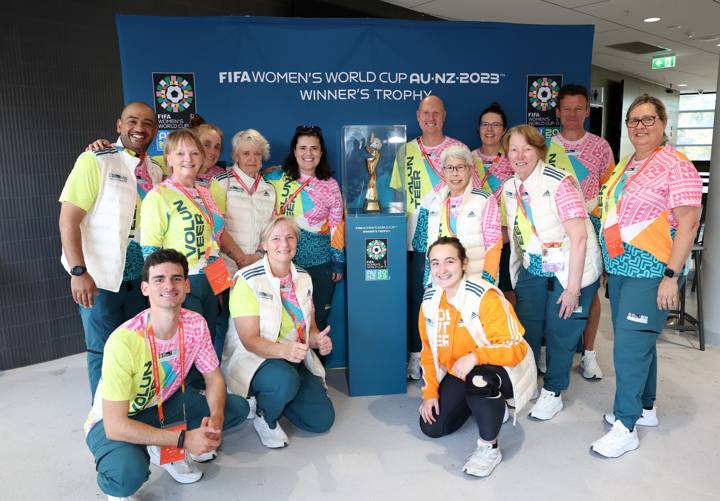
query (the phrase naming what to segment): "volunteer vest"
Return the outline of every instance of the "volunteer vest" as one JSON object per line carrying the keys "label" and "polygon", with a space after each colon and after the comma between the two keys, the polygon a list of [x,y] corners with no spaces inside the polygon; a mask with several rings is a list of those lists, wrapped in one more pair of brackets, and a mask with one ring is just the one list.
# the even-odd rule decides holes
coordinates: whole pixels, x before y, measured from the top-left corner
{"label": "volunteer vest", "polygon": [[[244,280],[255,293],[259,306],[260,336],[271,342],[277,342],[279,335],[283,308],[280,290],[280,279],[273,276],[266,255],[262,260],[238,271],[235,275],[235,280]],[[236,394],[247,397],[253,376],[265,359],[247,350],[240,340],[234,322],[231,317],[225,343],[222,358],[222,369],[229,387]],[[311,278],[305,270],[291,265],[291,273],[296,289],[296,296],[305,320],[305,334],[307,340],[313,312],[312,293],[313,289]],[[310,372],[324,380],[325,371],[314,350],[309,349],[304,364]]]}
{"label": "volunteer vest", "polygon": [[[255,193],[251,195],[243,188],[231,172],[226,172],[216,177],[215,181],[219,183],[224,191],[226,196],[225,221],[225,229],[245,254],[252,254],[257,251],[260,243],[260,234],[263,228],[272,218],[275,205],[275,190],[269,183],[261,179]],[[234,260],[222,253],[223,258],[231,274],[237,272],[237,266]],[[231,168],[239,177],[245,176],[236,164]],[[248,188],[252,189],[252,184],[248,184]]]}
{"label": "volunteer vest", "polygon": [[[456,222],[456,235],[465,248],[469,261],[466,273],[470,276],[481,278],[483,272],[486,249],[482,225],[483,217],[488,199],[493,195],[483,190],[475,188],[469,183],[464,193],[463,198],[458,210]],[[428,204],[428,234],[427,243],[428,247],[438,239],[440,231],[440,225],[446,209],[446,202],[449,192],[448,187],[443,187],[437,195],[433,195]]]}
{"label": "volunteer vest", "polygon": [[[502,296],[501,291],[488,282],[483,280],[472,281],[464,278],[458,287],[453,303],[457,308],[468,331],[478,347],[491,346],[486,336],[479,316],[480,306],[483,297],[489,290],[493,290]],[[513,387],[515,415],[519,413],[536,392],[537,384],[537,371],[533,351],[524,339],[521,340],[527,345],[526,354],[522,361],[515,366],[502,366],[508,374]],[[437,346],[437,320],[439,306],[444,289],[432,287],[424,292],[422,305],[428,342],[432,353],[438,383],[446,376],[447,369],[439,365]]]}
{"label": "volunteer vest", "polygon": [[[506,211],[506,220],[509,231],[514,231],[514,224],[519,211],[515,191],[522,184],[529,195],[534,223],[541,242],[530,230],[524,236],[526,249],[522,248],[514,235],[510,239],[511,247],[510,270],[512,285],[516,285],[519,270],[521,265],[527,269],[530,265],[530,253],[542,256],[542,243],[562,242],[564,258],[564,267],[562,271],[555,272],[555,276],[564,288],[567,288],[570,254],[570,238],[566,233],[558,213],[555,197],[556,192],[562,181],[571,174],[547,165],[540,161],[534,170],[523,183],[514,175],[503,184],[503,194]],[[581,288],[596,282],[602,272],[602,259],[596,235],[590,219],[586,218],[584,222],[586,228],[587,238],[585,258],[581,282]]]}
{"label": "volunteer vest", "polygon": [[[82,246],[85,264],[97,287],[112,292],[118,292],[122,282],[129,236],[135,213],[137,194],[137,183],[135,173],[135,168],[139,160],[125,151],[118,151],[114,148],[108,148],[94,153],[99,169],[99,188],[96,200],[80,224]],[[148,161],[148,171],[154,185],[162,180],[162,172],[159,166],[153,162]],[[61,262],[67,271],[71,268],[63,251]],[[139,226],[135,230],[135,238],[139,240]]]}
{"label": "volunteer vest", "polygon": [[[567,172],[573,175],[581,185],[589,175],[590,171],[576,156],[569,154],[558,137],[554,136],[546,140],[546,144],[548,148],[548,152],[545,160],[548,165]],[[599,196],[585,201],[586,210],[591,214],[599,217]]]}

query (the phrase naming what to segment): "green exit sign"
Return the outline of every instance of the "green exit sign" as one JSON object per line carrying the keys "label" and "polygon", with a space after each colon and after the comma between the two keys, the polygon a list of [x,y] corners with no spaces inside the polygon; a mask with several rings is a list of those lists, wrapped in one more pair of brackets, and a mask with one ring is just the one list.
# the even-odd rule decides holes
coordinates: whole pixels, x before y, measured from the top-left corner
{"label": "green exit sign", "polygon": [[672,55],[673,56],[656,57],[652,59],[652,63],[651,68],[654,69],[662,69],[675,67],[676,63],[676,56]]}

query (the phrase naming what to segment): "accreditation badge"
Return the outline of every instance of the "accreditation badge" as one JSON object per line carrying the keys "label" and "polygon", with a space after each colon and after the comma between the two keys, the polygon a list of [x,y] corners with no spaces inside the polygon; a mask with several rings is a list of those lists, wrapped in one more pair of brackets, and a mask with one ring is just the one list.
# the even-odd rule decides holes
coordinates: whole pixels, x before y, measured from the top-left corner
{"label": "accreditation badge", "polygon": [[608,254],[613,259],[623,254],[624,252],[624,247],[621,236],[620,228],[618,222],[612,225],[603,229],[603,236]]}
{"label": "accreditation badge", "polygon": [[[160,464],[162,465],[178,461],[184,460],[186,456],[186,452],[184,448],[180,448],[173,446],[160,446]],[[187,430],[187,426],[185,422],[163,428],[170,430]]]}
{"label": "accreditation badge", "polygon": [[220,294],[231,286],[232,286],[233,281],[228,269],[223,259],[218,258],[204,268],[204,272],[209,283],[215,295],[219,295]]}
{"label": "accreditation badge", "polygon": [[556,273],[564,270],[565,266],[565,258],[563,250],[563,242],[547,242],[542,244],[542,271],[545,273]]}

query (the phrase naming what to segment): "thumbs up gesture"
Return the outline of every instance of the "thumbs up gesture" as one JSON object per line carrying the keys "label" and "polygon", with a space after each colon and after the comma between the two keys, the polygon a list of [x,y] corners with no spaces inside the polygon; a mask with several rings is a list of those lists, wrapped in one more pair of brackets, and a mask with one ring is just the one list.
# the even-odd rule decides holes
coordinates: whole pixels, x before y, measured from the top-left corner
{"label": "thumbs up gesture", "polygon": [[332,351],[332,341],[328,334],[331,328],[328,325],[324,330],[313,335],[310,339],[310,346],[315,349],[318,349],[320,354],[324,356],[328,354]]}

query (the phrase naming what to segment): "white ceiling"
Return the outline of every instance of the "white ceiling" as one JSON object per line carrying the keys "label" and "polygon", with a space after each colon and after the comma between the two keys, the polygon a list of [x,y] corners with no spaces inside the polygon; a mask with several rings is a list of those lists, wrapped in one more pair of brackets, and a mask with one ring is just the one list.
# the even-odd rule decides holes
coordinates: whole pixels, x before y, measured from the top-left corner
{"label": "white ceiling", "polygon": [[[668,87],[670,85],[681,92],[716,91],[720,54],[720,4],[719,0],[485,0],[384,0],[390,3],[441,18],[451,20],[486,21],[538,24],[593,24],[595,31],[592,63],[597,66],[627,74]],[[676,56],[676,68],[653,71],[650,67],[653,54],[637,55],[609,48],[608,45],[639,41],[667,48]],[[661,17],[661,21],[647,24],[641,20],[648,17]],[[718,37],[712,41],[701,40],[710,37]],[[688,85],[678,88],[678,83]],[[557,50],[549,46],[547,50]]]}

